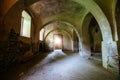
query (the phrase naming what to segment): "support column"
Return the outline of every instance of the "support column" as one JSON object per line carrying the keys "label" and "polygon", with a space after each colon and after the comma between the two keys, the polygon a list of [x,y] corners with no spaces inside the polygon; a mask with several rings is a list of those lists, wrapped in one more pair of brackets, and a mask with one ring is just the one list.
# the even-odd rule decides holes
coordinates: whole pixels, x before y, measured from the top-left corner
{"label": "support column", "polygon": [[75,41],[71,40],[72,44],[72,51],[74,52],[75,51],[74,48],[74,42]]}
{"label": "support column", "polygon": [[82,43],[82,46],[79,44],[81,47],[79,49],[80,52],[79,52],[82,57],[90,57],[91,55],[91,51],[89,42],[87,46],[87,43],[86,45]]}
{"label": "support column", "polygon": [[112,41],[108,42],[107,41],[103,41],[102,44],[102,59],[103,67],[104,67],[109,70],[112,71],[116,72],[117,74],[119,71],[118,61],[115,59],[118,55],[117,46],[116,42]]}

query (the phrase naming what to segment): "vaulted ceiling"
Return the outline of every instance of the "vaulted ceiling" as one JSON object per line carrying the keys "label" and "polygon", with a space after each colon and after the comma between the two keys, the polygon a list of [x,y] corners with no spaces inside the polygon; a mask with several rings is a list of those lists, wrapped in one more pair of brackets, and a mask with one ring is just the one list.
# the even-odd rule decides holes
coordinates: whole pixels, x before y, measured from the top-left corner
{"label": "vaulted ceiling", "polygon": [[30,6],[30,8],[35,15],[38,16],[39,16],[39,15],[43,18],[54,15],[59,14],[76,14],[82,12],[83,9],[84,11],[84,8],[78,4],[72,1],[68,0],[39,0],[41,1],[37,2]]}
{"label": "vaulted ceiling", "polygon": [[[47,13],[47,16],[52,15],[59,13],[70,13],[72,12],[73,14],[84,9],[85,8],[83,8],[77,4],[73,2],[71,1],[73,0],[21,0],[19,1],[24,1],[26,5],[33,3],[33,2],[37,2],[30,6],[31,10],[37,15],[43,15],[41,16],[45,17]],[[20,0],[0,0],[0,21],[2,21],[2,19],[3,19],[5,15],[14,4]],[[113,6],[111,5],[115,3],[114,2],[118,1],[116,0],[93,0],[98,4],[99,4],[100,7],[104,10],[108,10],[109,8],[111,9],[113,8],[109,6]],[[49,6],[49,10],[48,8]],[[111,11],[110,9],[109,11]]]}

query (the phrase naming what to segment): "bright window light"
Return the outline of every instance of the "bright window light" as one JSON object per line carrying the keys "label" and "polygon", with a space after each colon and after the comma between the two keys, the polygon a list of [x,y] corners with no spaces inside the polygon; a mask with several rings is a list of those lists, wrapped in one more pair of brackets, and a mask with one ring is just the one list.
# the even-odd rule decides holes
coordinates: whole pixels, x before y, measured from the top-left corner
{"label": "bright window light", "polygon": [[56,36],[55,39],[55,44],[59,45],[59,43],[60,45],[62,41],[60,37]]}
{"label": "bright window light", "polygon": [[31,16],[25,11],[22,12],[21,27],[21,34],[20,32],[21,36],[27,37],[30,37],[31,27]]}

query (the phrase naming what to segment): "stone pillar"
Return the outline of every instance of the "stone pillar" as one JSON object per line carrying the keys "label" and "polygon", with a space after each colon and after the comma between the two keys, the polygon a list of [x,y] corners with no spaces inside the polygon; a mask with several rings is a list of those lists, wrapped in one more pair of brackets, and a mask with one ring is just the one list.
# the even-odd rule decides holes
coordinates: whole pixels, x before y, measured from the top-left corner
{"label": "stone pillar", "polygon": [[72,44],[72,51],[74,52],[75,51],[74,46],[74,41],[71,40]]}
{"label": "stone pillar", "polygon": [[112,41],[108,42],[107,41],[103,41],[102,44],[102,59],[103,67],[104,67],[109,70],[111,71],[118,72],[119,71],[118,68],[119,70],[118,61],[116,61],[115,57],[119,55],[118,54],[117,46],[116,42]]}
{"label": "stone pillar", "polygon": [[87,46],[87,43],[86,45],[82,43],[82,47],[80,43],[79,46],[80,44],[79,51],[80,56],[85,57],[90,57],[91,55],[91,51],[89,42]]}

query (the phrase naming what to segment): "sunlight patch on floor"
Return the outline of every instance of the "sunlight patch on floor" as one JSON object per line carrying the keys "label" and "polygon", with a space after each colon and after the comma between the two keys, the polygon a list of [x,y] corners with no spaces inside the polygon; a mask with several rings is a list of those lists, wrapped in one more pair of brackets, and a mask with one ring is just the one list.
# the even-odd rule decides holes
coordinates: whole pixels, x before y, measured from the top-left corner
{"label": "sunlight patch on floor", "polygon": [[61,50],[54,50],[54,51],[48,54],[47,57],[44,57],[46,58],[41,61],[41,65],[46,64],[52,61],[56,60],[60,58],[62,58],[66,56],[68,56]]}

